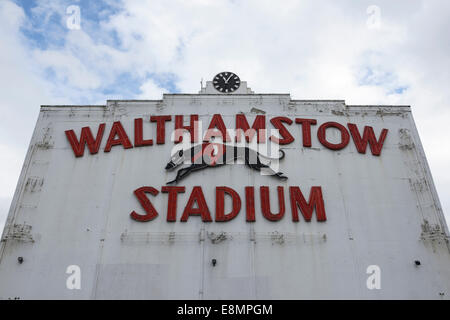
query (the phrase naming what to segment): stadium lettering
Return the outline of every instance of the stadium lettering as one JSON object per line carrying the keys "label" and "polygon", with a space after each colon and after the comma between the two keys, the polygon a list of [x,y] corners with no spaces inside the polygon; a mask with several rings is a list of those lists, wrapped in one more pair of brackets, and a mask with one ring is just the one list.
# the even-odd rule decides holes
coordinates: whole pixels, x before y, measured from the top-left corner
{"label": "stadium lettering", "polygon": [[[191,219],[199,218],[204,222],[213,222],[213,217],[201,186],[194,186],[187,200],[182,211],[177,210],[178,198],[179,194],[185,193],[186,189],[184,186],[163,186],[160,193],[167,193],[167,203],[166,218],[167,222],[176,222],[179,217],[179,222],[186,222]],[[221,186],[217,186],[216,189],[214,222],[227,222],[237,217],[241,210],[242,202],[245,202],[245,213],[247,222],[255,222],[255,187],[251,186],[245,187],[245,194],[242,200],[238,192],[229,187]],[[327,220],[322,192],[322,188],[318,185],[310,188],[308,201],[298,186],[290,186],[286,192],[290,200],[291,216],[293,222],[299,222],[299,210],[304,221],[310,222],[315,211],[317,221],[325,221]],[[285,190],[283,186],[278,186],[276,190],[277,194],[278,204],[271,204],[269,187],[262,185],[259,189],[259,200],[263,217],[270,221],[278,221],[282,219],[286,212]],[[160,192],[152,186],[144,186],[135,190],[134,193],[143,210],[139,213],[135,211],[130,212],[130,217],[135,220],[141,222],[145,222],[153,220],[159,216],[149,197],[154,198],[158,197]],[[231,210],[225,213],[225,199],[227,195],[231,201]],[[177,215],[181,211],[181,216]]]}

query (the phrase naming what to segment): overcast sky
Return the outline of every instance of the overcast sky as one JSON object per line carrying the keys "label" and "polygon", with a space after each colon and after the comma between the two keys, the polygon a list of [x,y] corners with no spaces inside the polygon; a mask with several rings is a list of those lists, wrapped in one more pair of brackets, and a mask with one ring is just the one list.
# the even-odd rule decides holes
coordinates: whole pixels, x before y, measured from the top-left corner
{"label": "overcast sky", "polygon": [[161,99],[163,92],[198,93],[201,79],[210,80],[217,71],[233,70],[257,93],[290,93],[294,99],[344,99],[347,104],[397,104],[410,105],[416,122],[446,217],[450,222],[450,127],[450,40],[450,0],[366,1],[216,0],[112,1],[51,0],[27,1],[0,0],[0,106],[2,114],[0,118],[0,229],[4,224],[41,104],[105,104],[106,99]]}

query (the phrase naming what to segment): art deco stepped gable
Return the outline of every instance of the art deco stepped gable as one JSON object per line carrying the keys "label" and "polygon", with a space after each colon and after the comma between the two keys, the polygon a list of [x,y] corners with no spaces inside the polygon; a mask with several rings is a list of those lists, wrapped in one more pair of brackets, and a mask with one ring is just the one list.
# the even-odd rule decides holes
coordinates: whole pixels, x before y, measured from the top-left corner
{"label": "art deco stepped gable", "polygon": [[[223,72],[214,87],[214,78],[197,94],[164,94],[161,100],[110,100],[103,106],[42,106],[10,210],[0,246],[0,299],[223,299],[447,299],[450,295],[450,256],[447,227],[409,106],[349,106],[342,100],[293,100],[289,94],[254,94],[245,83]],[[242,129],[243,156],[235,163],[235,146],[220,149],[221,144],[204,138],[207,129],[226,137],[227,130]],[[173,134],[177,128],[193,134],[200,123],[199,139],[191,154],[185,144],[192,148],[189,136],[177,140]],[[276,152],[268,152],[267,141],[277,147]],[[236,88],[232,93],[221,93],[219,89]]]}
{"label": "art deco stepped gable", "polygon": [[[215,89],[213,85],[213,81],[206,81],[206,84],[204,88],[203,86],[199,92],[199,94],[222,94]],[[228,94],[252,94],[254,93],[251,89],[247,87],[247,82],[245,81],[241,81],[240,87],[235,91]]]}

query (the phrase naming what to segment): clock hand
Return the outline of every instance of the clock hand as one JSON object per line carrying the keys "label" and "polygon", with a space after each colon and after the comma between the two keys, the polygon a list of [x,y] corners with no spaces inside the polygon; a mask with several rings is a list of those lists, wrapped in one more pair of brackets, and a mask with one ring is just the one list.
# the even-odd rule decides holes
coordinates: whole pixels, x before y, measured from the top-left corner
{"label": "clock hand", "polygon": [[226,80],[226,83],[228,83],[228,82],[231,78],[233,75],[229,75],[231,76]]}

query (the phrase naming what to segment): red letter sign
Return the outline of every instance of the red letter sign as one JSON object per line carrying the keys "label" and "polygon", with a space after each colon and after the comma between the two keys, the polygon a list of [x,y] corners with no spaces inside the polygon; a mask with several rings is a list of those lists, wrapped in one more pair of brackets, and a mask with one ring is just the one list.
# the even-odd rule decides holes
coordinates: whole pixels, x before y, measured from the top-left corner
{"label": "red letter sign", "polygon": [[171,121],[171,116],[169,115],[165,115],[167,116],[151,116],[150,121],[152,122],[156,122],[157,124],[157,144],[164,144],[165,142],[165,122],[167,121]]}
{"label": "red letter sign", "polygon": [[[348,132],[345,127],[338,123],[334,122],[326,122],[319,127],[318,132],[318,138],[321,144],[328,148],[332,150],[339,150],[344,148],[349,142],[350,137]],[[326,140],[326,129],[330,127],[333,127],[338,129],[341,133],[341,142],[337,144],[335,144],[331,143]]]}
{"label": "red letter sign", "polygon": [[299,124],[302,124],[302,130],[303,146],[306,147],[310,147],[312,146],[311,139],[311,125],[314,125],[318,122],[314,119],[307,119],[297,118],[296,117],[295,122]]}
{"label": "red letter sign", "polygon": [[[203,222],[210,222],[212,221],[208,207],[201,187],[199,186],[195,186],[192,191],[191,195],[185,208],[181,220],[183,222],[187,222],[189,215],[200,215]],[[194,203],[197,202],[198,208],[194,208]]]}
{"label": "red letter sign", "polygon": [[377,142],[372,126],[365,126],[364,129],[363,137],[361,138],[360,134],[356,125],[348,122],[348,127],[351,133],[354,142],[357,149],[359,153],[365,154],[367,145],[369,143],[372,154],[378,156],[381,154],[381,150],[383,146],[383,144],[388,132],[388,129],[383,129]]}
{"label": "red letter sign", "polygon": [[255,222],[255,206],[254,201],[255,203],[254,196],[254,187],[248,186],[249,187],[245,187],[246,205],[246,221],[249,222]]}
{"label": "red letter sign", "polygon": [[[207,131],[203,140],[203,141],[207,142],[210,141],[211,137],[218,137],[223,139],[221,140],[228,142],[231,140],[227,132],[225,124],[221,115],[219,114],[214,114]],[[217,128],[219,130],[217,130],[213,128]]]}
{"label": "red letter sign", "polygon": [[142,222],[144,222],[152,220],[158,216],[158,213],[150,201],[147,197],[145,193],[149,193],[153,195],[157,195],[159,193],[156,189],[152,187],[145,186],[135,190],[134,193],[141,205],[144,209],[147,214],[145,215],[141,215],[133,211],[130,215],[132,219]]}
{"label": "red letter sign", "polygon": [[[133,147],[120,121],[117,121],[113,123],[107,143],[105,147],[104,152],[108,152],[110,151],[112,146],[119,145],[119,144],[123,145],[124,149],[133,148]],[[118,137],[118,139],[115,139],[116,134]]]}
{"label": "red letter sign", "polygon": [[[234,189],[227,187],[224,186],[220,187],[216,187],[216,217],[215,221],[228,221],[234,218],[239,212],[241,208],[241,201],[238,193]],[[230,213],[226,214],[224,212],[224,203],[225,193],[229,194],[232,199],[232,209]]]}
{"label": "red letter sign", "polygon": [[264,115],[260,115],[256,116],[251,129],[246,118],[245,114],[236,114],[236,141],[239,142],[241,141],[241,134],[244,133],[247,142],[250,142],[253,138],[257,131],[257,143],[265,143],[266,119]]}
{"label": "red letter sign", "polygon": [[73,130],[69,130],[65,131],[66,136],[74,152],[76,157],[80,157],[83,156],[86,143],[88,146],[88,148],[91,154],[96,154],[99,149],[103,135],[105,127],[105,122],[99,125],[96,139],[94,140],[93,136],[89,127],[83,127],[81,131],[80,137],[80,141],[77,140],[76,135]]}
{"label": "red letter sign", "polygon": [[168,200],[167,221],[170,222],[174,222],[176,221],[177,201],[177,194],[180,193],[184,193],[185,191],[185,187],[171,186],[163,186],[161,191],[164,193],[168,193]]}
{"label": "red letter sign", "polygon": [[190,125],[188,126],[183,126],[183,115],[176,115],[175,118],[175,143],[179,143],[182,141],[183,137],[183,129],[189,131],[191,139],[192,144],[193,143],[198,141],[198,115],[194,114],[190,116]]}
{"label": "red letter sign", "polygon": [[143,119],[141,118],[137,118],[134,120],[135,126],[135,134],[134,147],[149,146],[153,145],[153,141],[152,139],[144,140],[143,137]]}
{"label": "red letter sign", "polygon": [[271,221],[276,221],[280,220],[283,216],[285,212],[284,187],[280,187],[282,186],[277,187],[278,193],[279,213],[277,214],[273,214],[270,210],[270,206],[269,187],[265,186],[261,186],[260,189],[261,204],[262,212],[264,217]]}
{"label": "red letter sign", "polygon": [[285,145],[293,142],[294,138],[289,132],[283,124],[283,122],[288,123],[290,126],[293,122],[292,120],[286,117],[275,117],[270,120],[270,121],[275,128],[279,130],[279,134],[282,138],[280,139],[272,135],[269,139],[281,145]]}
{"label": "red letter sign", "polygon": [[315,207],[316,209],[316,213],[317,221],[326,221],[326,216],[323,198],[321,188],[322,187],[314,186],[311,189],[309,199],[309,203],[307,203],[299,187],[290,187],[290,194],[292,213],[292,217],[295,222],[299,221],[297,206],[299,207],[301,212],[303,216],[306,221],[310,221]]}

